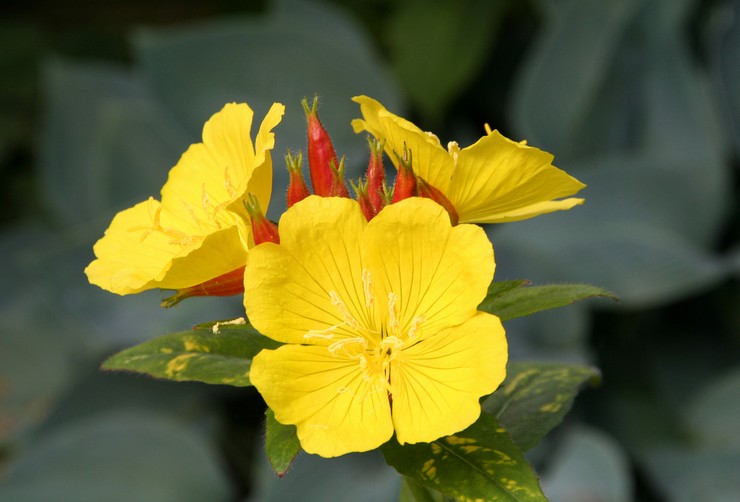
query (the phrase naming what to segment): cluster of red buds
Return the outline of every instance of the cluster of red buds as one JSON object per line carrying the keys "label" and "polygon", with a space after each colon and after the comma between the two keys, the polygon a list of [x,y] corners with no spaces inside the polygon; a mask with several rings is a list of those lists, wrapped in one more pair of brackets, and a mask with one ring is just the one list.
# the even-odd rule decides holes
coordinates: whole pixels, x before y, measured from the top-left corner
{"label": "cluster of red buds", "polygon": [[[453,225],[458,223],[458,215],[454,207],[443,193],[415,174],[412,163],[412,152],[404,148],[400,155],[395,152],[398,165],[394,186],[387,186],[383,161],[384,144],[376,139],[369,136],[368,142],[370,154],[366,175],[355,182],[350,182],[362,211],[369,222],[383,207],[413,196],[430,198],[446,209]],[[350,197],[344,175],[345,157],[339,161],[329,135],[318,117],[316,97],[309,109],[307,98],[302,103],[307,119],[308,161],[313,194],[326,197]],[[227,296],[244,293],[243,278],[244,266],[232,271],[195,286],[183,289],[162,302],[162,306],[169,307],[188,297],[197,296]],[[280,244],[278,226],[266,218],[256,197],[250,193],[244,205],[250,220],[254,245],[268,242]],[[294,153],[288,152],[285,159],[290,178],[287,193],[287,208],[312,194],[305,181],[302,169],[303,156],[301,152]]]}
{"label": "cluster of red buds", "polygon": [[[458,223],[458,215],[454,207],[443,193],[415,174],[412,161],[412,152],[405,149],[400,155],[394,152],[398,160],[398,170],[393,188],[387,186],[383,161],[384,144],[371,136],[368,140],[370,155],[366,175],[355,182],[350,181],[358,202],[368,222],[385,206],[413,196],[430,198],[440,204],[447,210],[453,225]],[[315,195],[330,197],[349,197],[344,175],[345,157],[338,161],[337,156],[329,135],[318,117],[317,105],[318,101],[315,97],[310,108],[305,97],[302,103],[307,119],[308,159],[311,184]],[[293,154],[289,152],[285,159],[290,175],[290,180],[287,195],[287,208],[311,194],[302,173],[302,153]]]}

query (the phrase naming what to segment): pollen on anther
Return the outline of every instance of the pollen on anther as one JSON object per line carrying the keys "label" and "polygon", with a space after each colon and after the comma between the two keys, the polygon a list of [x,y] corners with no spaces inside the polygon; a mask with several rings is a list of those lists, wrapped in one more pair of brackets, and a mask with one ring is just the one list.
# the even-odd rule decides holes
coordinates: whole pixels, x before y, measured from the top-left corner
{"label": "pollen on anther", "polygon": [[360,325],[356,319],[352,315],[349,311],[346,305],[342,300],[336,291],[333,290],[329,292],[330,300],[332,304],[338,311],[341,316],[343,321],[349,325],[352,328],[356,330],[360,329]]}
{"label": "pollen on anther", "polygon": [[389,319],[388,324],[389,332],[394,334],[398,333],[400,326],[396,311],[396,303],[398,299],[397,295],[393,292],[389,292],[388,297],[388,311]]}
{"label": "pollen on anther", "polygon": [[371,274],[368,269],[363,269],[362,274],[362,279],[363,287],[365,298],[365,304],[368,309],[374,305],[374,296],[371,289],[372,283]]}

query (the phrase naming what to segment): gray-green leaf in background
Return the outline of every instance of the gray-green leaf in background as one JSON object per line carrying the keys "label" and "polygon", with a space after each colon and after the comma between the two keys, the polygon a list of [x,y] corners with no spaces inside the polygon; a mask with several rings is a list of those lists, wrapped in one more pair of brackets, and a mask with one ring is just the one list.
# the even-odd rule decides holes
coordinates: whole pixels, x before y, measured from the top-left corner
{"label": "gray-green leaf in background", "polygon": [[139,410],[137,413],[120,411],[95,415],[46,433],[43,439],[30,446],[4,474],[0,487],[3,499],[18,501],[93,502],[165,501],[198,502],[206,500],[215,502],[233,500],[232,488],[215,452],[202,435],[172,419]]}
{"label": "gray-green leaf in background", "polygon": [[614,502],[629,502],[634,500],[632,492],[633,487],[628,460],[618,443],[604,433],[595,429],[579,426],[568,432],[553,454],[549,464],[550,468],[542,474],[542,487],[550,502],[571,502],[577,500],[598,500]]}
{"label": "gray-green leaf in background", "polygon": [[47,106],[40,148],[39,179],[44,203],[57,224],[64,225],[107,221],[116,211],[152,196],[159,197],[159,190],[166,180],[167,173],[188,145],[188,134],[161,109],[135,73],[119,65],[109,64],[76,63],[52,60],[44,66],[44,89]]}
{"label": "gray-green leaf in background", "polygon": [[592,2],[585,0],[567,0],[559,3],[558,8],[551,11],[551,16],[536,48],[532,51],[514,88],[518,90],[514,95],[512,116],[520,134],[533,145],[563,155],[576,147],[574,135],[585,118],[603,82],[610,63],[636,4],[635,0]]}

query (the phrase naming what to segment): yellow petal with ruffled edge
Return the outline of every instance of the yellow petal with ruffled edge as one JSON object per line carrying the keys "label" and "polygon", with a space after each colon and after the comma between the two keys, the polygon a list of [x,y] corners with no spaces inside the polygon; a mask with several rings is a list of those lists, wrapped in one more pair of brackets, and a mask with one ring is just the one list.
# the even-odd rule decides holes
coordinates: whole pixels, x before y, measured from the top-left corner
{"label": "yellow petal with ruffled edge", "polygon": [[553,156],[547,152],[507,139],[495,130],[470,146],[459,151],[457,165],[448,196],[460,215],[460,222],[497,223],[519,220],[554,211],[568,209],[582,203],[584,199],[576,198],[553,200],[576,193],[586,186],[552,164]]}
{"label": "yellow petal with ruffled edge", "polygon": [[114,293],[129,294],[154,288],[181,289],[199,284],[244,265],[251,237],[248,220],[241,199],[250,191],[256,194],[265,208],[270,198],[271,168],[269,150],[274,146],[274,135],[270,130],[278,124],[284,112],[284,106],[276,103],[271,107],[258,133],[255,150],[250,137],[253,113],[247,104],[228,104],[204,125],[203,142],[191,146],[170,172],[168,180],[163,188],[161,203],[152,198],[117,214],[104,236],[93,246],[96,258],[85,270],[90,282]]}
{"label": "yellow petal with ruffled edge", "polygon": [[[90,282],[110,291],[120,294],[130,294],[157,287],[181,289],[219,275],[224,271],[233,270],[243,265],[245,260],[243,243],[236,225],[201,237],[188,236],[173,229],[163,229],[158,220],[160,203],[154,199],[149,199],[117,214],[102,239],[95,244],[94,251],[97,257],[85,270]],[[231,252],[213,253],[213,249],[236,250]]]}
{"label": "yellow petal with ruffled edge", "polygon": [[[362,240],[363,255],[370,273],[383,326],[391,325],[390,316],[396,315],[399,328],[397,334],[390,330],[389,334],[397,336],[401,333],[414,339],[422,339],[445,328],[459,324],[475,315],[477,307],[484,298],[494,274],[494,259],[492,247],[484,231],[476,225],[451,226],[448,214],[441,206],[428,199],[410,198],[384,208],[368,225]],[[390,311],[389,295],[394,295],[395,314]]]}
{"label": "yellow petal with ruffled edge", "polygon": [[438,438],[456,433],[472,424],[480,416],[479,398],[493,392],[505,378],[507,358],[507,344],[503,327],[498,317],[480,312],[463,324],[442,331],[437,334],[401,351],[401,355],[391,362],[391,389],[393,397],[392,415],[397,438],[401,444],[433,441]]}
{"label": "yellow petal with ruffled edge", "polygon": [[358,323],[368,327],[374,326],[376,322],[369,314],[361,281],[363,268],[359,241],[367,223],[356,201],[344,198],[326,198],[311,195],[284,213],[279,222],[281,245],[266,243],[251,249],[245,276],[245,288],[244,305],[250,321],[257,330],[273,339],[287,343],[328,344],[340,338],[364,336],[367,330],[357,330]]}
{"label": "yellow petal with ruffled edge", "polygon": [[435,135],[423,131],[412,123],[387,111],[380,103],[371,98],[365,96],[353,97],[353,101],[360,104],[363,119],[354,119],[351,124],[355,132],[366,131],[380,140],[384,141],[385,151],[393,161],[394,165],[398,168],[398,158],[403,152],[404,144],[412,153],[412,162],[415,173],[444,193],[448,190],[454,169],[454,162],[441,145],[439,140]]}
{"label": "yellow petal with ruffled edge", "polygon": [[[355,132],[366,131],[385,143],[386,152],[401,151],[405,143],[412,152],[412,162],[415,173],[444,193],[456,209],[460,223],[499,223],[519,220],[554,211],[569,209],[584,202],[581,198],[556,199],[578,193],[585,185],[552,165],[552,155],[535,148],[511,141],[494,131],[469,147],[461,149],[453,143],[446,150],[435,136],[423,131],[410,122],[389,112],[378,102],[364,95],[352,99],[359,104],[364,118],[351,121]],[[397,167],[396,157],[389,155]]]}
{"label": "yellow petal with ruffled edge", "polygon": [[308,452],[327,457],[332,457],[351,452],[367,451],[376,448],[390,439],[393,432],[390,407],[386,387],[381,374],[367,375],[360,370],[357,360],[330,353],[325,347],[292,345],[285,345],[273,351],[263,350],[254,358],[250,372],[250,379],[261,394],[279,422],[289,424],[297,424],[297,432],[302,448]]}

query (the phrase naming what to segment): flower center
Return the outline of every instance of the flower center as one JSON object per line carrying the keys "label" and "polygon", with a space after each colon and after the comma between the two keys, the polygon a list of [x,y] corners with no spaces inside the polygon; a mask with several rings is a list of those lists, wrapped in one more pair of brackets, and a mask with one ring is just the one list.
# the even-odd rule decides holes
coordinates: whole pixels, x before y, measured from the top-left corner
{"label": "flower center", "polygon": [[[379,330],[357,319],[337,291],[333,290],[329,291],[329,298],[342,323],[320,330],[312,330],[303,335],[305,339],[317,338],[332,342],[326,348],[334,356],[357,361],[364,380],[375,380],[390,396],[391,362],[401,362],[403,355],[403,350],[417,341],[420,335],[422,326],[425,320],[423,315],[416,316],[409,322],[404,323],[399,312],[401,304],[399,297],[395,292],[388,292],[385,306],[376,302],[372,289],[372,277],[369,270],[364,269],[362,273],[362,282],[365,306],[369,314],[368,319],[374,319],[375,308],[387,308],[387,316]],[[338,339],[337,331],[340,327],[349,328],[355,335]]]}

